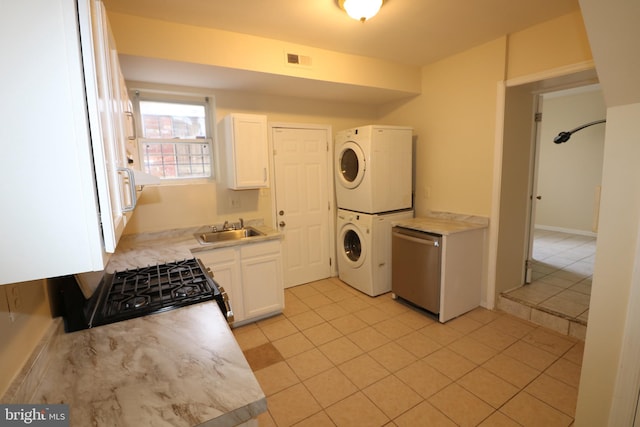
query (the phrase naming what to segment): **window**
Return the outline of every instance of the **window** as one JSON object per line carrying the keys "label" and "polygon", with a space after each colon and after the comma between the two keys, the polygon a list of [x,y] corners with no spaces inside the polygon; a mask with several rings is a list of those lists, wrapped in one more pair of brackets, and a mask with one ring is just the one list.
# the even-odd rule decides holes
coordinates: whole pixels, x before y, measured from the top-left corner
{"label": "window", "polygon": [[147,99],[138,99],[138,106],[140,125],[142,136],[139,142],[141,165],[144,172],[158,177],[164,180],[173,180],[203,178],[210,178],[212,174],[212,145],[208,130],[210,122],[209,118],[208,100],[196,101],[182,101]]}

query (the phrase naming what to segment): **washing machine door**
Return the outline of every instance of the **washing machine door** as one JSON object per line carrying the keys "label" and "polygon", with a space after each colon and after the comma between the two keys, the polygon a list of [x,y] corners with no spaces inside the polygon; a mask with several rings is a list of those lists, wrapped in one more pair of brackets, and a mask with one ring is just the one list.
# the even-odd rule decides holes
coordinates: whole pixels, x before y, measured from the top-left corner
{"label": "washing machine door", "polygon": [[352,141],[346,141],[341,147],[336,157],[337,163],[336,167],[338,182],[344,187],[350,189],[356,188],[363,180],[366,168],[365,156],[363,151],[359,145]]}
{"label": "washing machine door", "polygon": [[347,263],[352,268],[358,268],[364,263],[366,256],[366,245],[361,231],[352,223],[348,223],[342,228],[339,241],[340,245],[339,249],[340,255]]}

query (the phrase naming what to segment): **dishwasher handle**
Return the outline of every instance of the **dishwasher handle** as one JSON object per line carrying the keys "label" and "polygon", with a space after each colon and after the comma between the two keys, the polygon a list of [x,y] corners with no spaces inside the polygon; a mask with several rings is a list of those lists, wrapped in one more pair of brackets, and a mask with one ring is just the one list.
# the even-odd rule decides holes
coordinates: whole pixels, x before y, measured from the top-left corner
{"label": "dishwasher handle", "polygon": [[437,247],[441,246],[440,245],[438,240],[434,240],[427,238],[422,238],[414,237],[400,233],[396,232],[393,232],[393,237],[395,237],[409,241],[415,243]]}

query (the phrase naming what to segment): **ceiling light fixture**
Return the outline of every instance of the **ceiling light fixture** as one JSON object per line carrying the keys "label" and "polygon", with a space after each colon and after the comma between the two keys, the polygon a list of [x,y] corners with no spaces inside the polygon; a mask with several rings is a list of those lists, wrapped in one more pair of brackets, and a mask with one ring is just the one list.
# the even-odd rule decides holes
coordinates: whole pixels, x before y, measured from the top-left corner
{"label": "ceiling light fixture", "polygon": [[381,7],[384,0],[338,0],[338,4],[341,9],[345,10],[350,17],[361,22],[365,22],[377,14]]}

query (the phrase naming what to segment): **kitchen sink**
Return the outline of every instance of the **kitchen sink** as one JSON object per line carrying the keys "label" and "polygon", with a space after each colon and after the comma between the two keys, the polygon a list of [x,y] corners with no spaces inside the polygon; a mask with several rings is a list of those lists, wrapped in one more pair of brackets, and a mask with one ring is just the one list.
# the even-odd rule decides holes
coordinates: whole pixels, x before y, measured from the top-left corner
{"label": "kitchen sink", "polygon": [[199,232],[194,234],[199,243],[204,244],[218,243],[218,242],[239,240],[253,237],[264,236],[266,234],[252,227],[244,227],[239,229],[234,229],[215,231],[207,229],[211,231]]}

